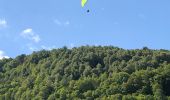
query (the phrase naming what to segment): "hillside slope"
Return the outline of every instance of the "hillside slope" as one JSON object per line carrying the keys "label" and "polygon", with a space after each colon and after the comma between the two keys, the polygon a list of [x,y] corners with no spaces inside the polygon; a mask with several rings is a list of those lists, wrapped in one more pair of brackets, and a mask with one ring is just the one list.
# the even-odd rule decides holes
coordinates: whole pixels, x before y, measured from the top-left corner
{"label": "hillside slope", "polygon": [[125,50],[120,48],[109,46],[99,47],[91,46],[81,46],[83,47],[69,49],[65,47],[58,49],[54,49],[50,51],[42,50],[43,51],[34,52],[30,55],[22,55],[18,56],[14,59],[6,59],[0,60],[0,99],[7,100],[57,100],[67,100],[65,99],[73,100],[84,99],[91,100],[95,99],[102,100],[100,99],[107,100],[155,100],[153,99],[162,100],[170,100],[170,51],[166,50],[152,50],[145,47],[143,49],[129,50]]}

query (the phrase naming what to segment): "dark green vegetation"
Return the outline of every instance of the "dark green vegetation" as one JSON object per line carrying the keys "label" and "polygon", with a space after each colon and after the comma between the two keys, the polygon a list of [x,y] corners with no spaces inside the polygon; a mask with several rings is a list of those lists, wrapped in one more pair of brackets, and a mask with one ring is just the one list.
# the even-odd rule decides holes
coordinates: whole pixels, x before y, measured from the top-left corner
{"label": "dark green vegetation", "polygon": [[96,47],[86,46],[82,46],[82,47],[70,49],[64,47],[60,49],[56,49],[49,51],[42,50],[42,51],[35,52],[30,55],[21,55],[13,59],[6,59],[0,60],[0,99],[7,100],[47,100],[45,99],[52,100],[58,99],[64,100],[68,99],[73,100],[84,99],[91,100],[95,99],[102,100],[164,100],[170,100],[170,51],[164,50],[152,50],[145,47],[143,49],[129,50],[125,50],[120,48],[108,46],[102,47],[100,46]]}

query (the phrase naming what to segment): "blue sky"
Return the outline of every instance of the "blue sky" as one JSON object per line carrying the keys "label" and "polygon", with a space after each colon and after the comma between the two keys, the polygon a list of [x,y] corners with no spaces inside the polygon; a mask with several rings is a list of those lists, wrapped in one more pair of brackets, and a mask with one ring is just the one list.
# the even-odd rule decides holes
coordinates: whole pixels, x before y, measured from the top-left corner
{"label": "blue sky", "polygon": [[[3,57],[15,57],[21,54],[29,54],[33,51],[44,49],[60,48],[61,47],[66,46],[70,48],[75,46],[88,45],[111,45],[116,46],[127,49],[132,49],[141,48],[145,46],[154,49],[170,49],[170,44],[169,46],[170,38],[169,40],[170,34],[170,0],[88,0],[88,2],[83,9],[80,4],[81,0],[0,0],[0,59]],[[90,11],[89,13],[85,12],[89,9]]]}

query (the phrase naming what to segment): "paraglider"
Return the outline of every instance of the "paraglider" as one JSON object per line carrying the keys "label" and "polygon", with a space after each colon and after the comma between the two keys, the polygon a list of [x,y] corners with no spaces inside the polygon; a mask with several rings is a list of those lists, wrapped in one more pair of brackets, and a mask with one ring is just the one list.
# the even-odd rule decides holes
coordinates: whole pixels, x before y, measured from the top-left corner
{"label": "paraglider", "polygon": [[84,7],[87,2],[87,0],[81,0],[81,6]]}
{"label": "paraglider", "polygon": [[[88,0],[81,0],[81,5],[83,8],[86,4]],[[87,12],[88,13],[91,11],[88,9]]]}

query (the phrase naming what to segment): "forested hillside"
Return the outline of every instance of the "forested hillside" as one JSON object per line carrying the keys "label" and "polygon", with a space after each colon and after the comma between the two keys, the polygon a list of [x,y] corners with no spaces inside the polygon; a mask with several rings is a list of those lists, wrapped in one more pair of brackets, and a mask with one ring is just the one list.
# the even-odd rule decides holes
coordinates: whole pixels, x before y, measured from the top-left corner
{"label": "forested hillside", "polygon": [[170,51],[166,50],[152,50],[145,47],[143,49],[127,50],[115,47],[109,46],[96,46],[81,46],[83,47],[69,49],[65,47],[58,49],[54,49],[50,51],[43,50],[34,52],[30,55],[20,55],[13,59],[4,59],[0,60],[0,100],[78,100],[82,99],[91,100],[97,99],[98,100],[166,100],[170,99]]}

